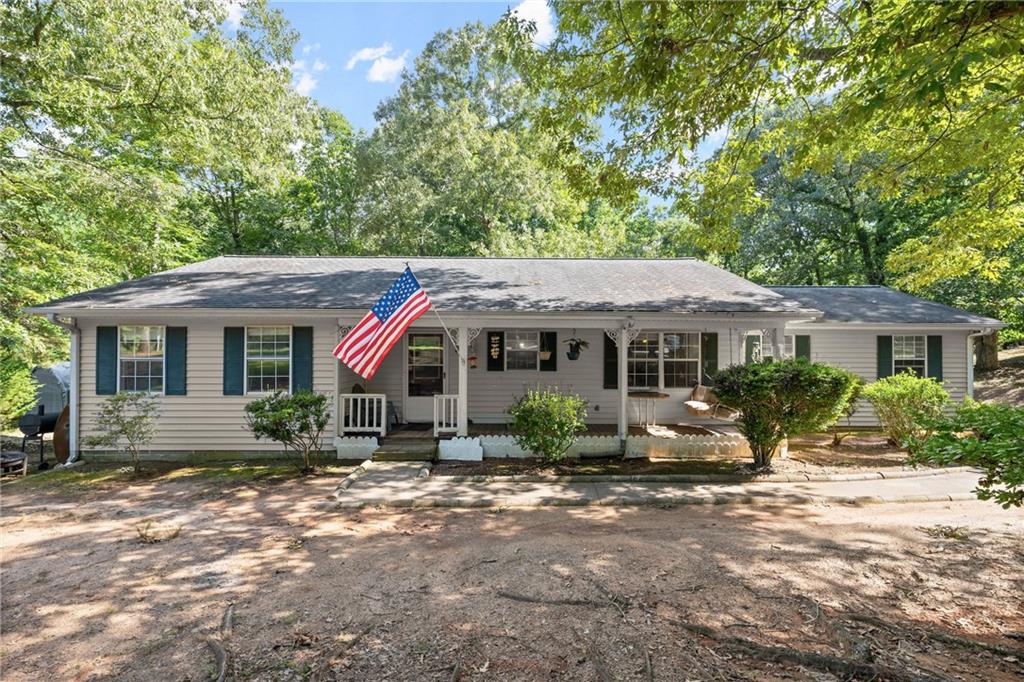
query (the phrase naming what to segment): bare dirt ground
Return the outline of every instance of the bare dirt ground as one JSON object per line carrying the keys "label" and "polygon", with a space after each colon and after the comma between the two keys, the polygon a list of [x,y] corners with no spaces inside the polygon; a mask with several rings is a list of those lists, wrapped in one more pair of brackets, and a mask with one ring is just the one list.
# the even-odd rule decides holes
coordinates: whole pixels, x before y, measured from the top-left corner
{"label": "bare dirt ground", "polygon": [[999,352],[1000,367],[996,370],[977,373],[975,384],[975,399],[984,402],[997,402],[1024,407],[1024,347]]}
{"label": "bare dirt ground", "polygon": [[2,484],[2,554],[3,680],[205,680],[217,672],[213,650],[223,646],[227,679],[278,680],[629,680],[1021,679],[1024,636],[1024,513],[981,502],[930,505],[745,507],[597,508],[488,511],[322,512],[315,508],[344,472],[305,480],[255,467],[221,472],[173,471],[132,483],[116,472],[66,473]]}

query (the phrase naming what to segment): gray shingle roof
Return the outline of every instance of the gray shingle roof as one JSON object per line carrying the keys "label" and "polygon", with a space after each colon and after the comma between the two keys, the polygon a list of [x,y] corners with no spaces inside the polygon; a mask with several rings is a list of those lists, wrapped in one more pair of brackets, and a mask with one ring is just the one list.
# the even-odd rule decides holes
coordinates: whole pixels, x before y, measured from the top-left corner
{"label": "gray shingle roof", "polygon": [[788,299],[722,269],[699,260],[457,258],[265,257],[224,256],[138,279],[52,301],[38,308],[67,310],[152,308],[239,309],[338,309],[366,311],[403,271],[406,259],[440,311],[529,312],[601,311],[652,312],[784,312],[817,314]]}
{"label": "gray shingle roof", "polygon": [[824,316],[815,321],[819,323],[839,322],[877,324],[907,323],[912,324],[969,324],[983,326],[1002,326],[1000,321],[939,303],[923,299],[883,286],[774,286],[768,288],[804,305],[824,312]]}

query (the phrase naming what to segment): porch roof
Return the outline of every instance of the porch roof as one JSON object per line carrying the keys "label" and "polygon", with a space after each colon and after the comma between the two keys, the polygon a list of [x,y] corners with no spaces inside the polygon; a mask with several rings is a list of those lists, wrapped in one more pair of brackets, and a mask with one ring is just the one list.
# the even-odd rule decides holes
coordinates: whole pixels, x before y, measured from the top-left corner
{"label": "porch roof", "polygon": [[223,256],[138,279],[58,299],[32,309],[38,312],[138,309],[265,309],[365,311],[383,294],[408,263],[439,310],[455,312],[647,312],[704,313],[763,313],[817,316],[819,311],[698,259],[658,259],[451,258]]}

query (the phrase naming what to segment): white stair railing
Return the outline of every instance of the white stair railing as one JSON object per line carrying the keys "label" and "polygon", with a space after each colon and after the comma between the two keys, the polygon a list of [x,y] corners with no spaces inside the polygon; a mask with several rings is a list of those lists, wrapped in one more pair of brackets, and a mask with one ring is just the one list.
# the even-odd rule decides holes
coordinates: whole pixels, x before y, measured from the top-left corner
{"label": "white stair railing", "polygon": [[443,434],[453,434],[458,432],[458,394],[436,394],[434,397],[434,436],[437,437]]}
{"label": "white stair railing", "polygon": [[382,437],[386,436],[387,422],[386,394],[340,394],[340,431],[356,433],[377,433]]}

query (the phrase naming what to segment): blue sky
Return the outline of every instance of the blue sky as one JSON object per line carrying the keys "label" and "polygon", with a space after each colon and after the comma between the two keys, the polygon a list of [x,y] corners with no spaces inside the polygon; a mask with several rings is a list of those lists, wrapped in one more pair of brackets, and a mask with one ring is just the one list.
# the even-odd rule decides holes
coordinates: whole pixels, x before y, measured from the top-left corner
{"label": "blue sky", "polygon": [[[554,37],[553,15],[545,0],[523,0],[488,2],[368,2],[271,0],[272,7],[280,9],[300,36],[293,65],[294,85],[298,91],[345,115],[355,128],[372,129],[374,125],[373,113],[380,101],[396,91],[402,69],[410,65],[431,38],[438,32],[474,21],[493,23],[510,10],[536,24],[535,42],[543,45]],[[724,141],[724,130],[714,131],[697,148],[697,158],[705,158]],[[241,13],[238,4],[244,0],[229,0],[228,25],[236,24]]]}
{"label": "blue sky", "polygon": [[[273,7],[281,10],[301,36],[296,55],[296,88],[325,105],[344,114],[356,128],[372,128],[373,112],[380,100],[395,92],[403,65],[409,65],[435,33],[473,21],[493,23],[518,2],[291,2],[272,2]],[[551,17],[543,1],[531,0],[519,11],[536,12]]]}

